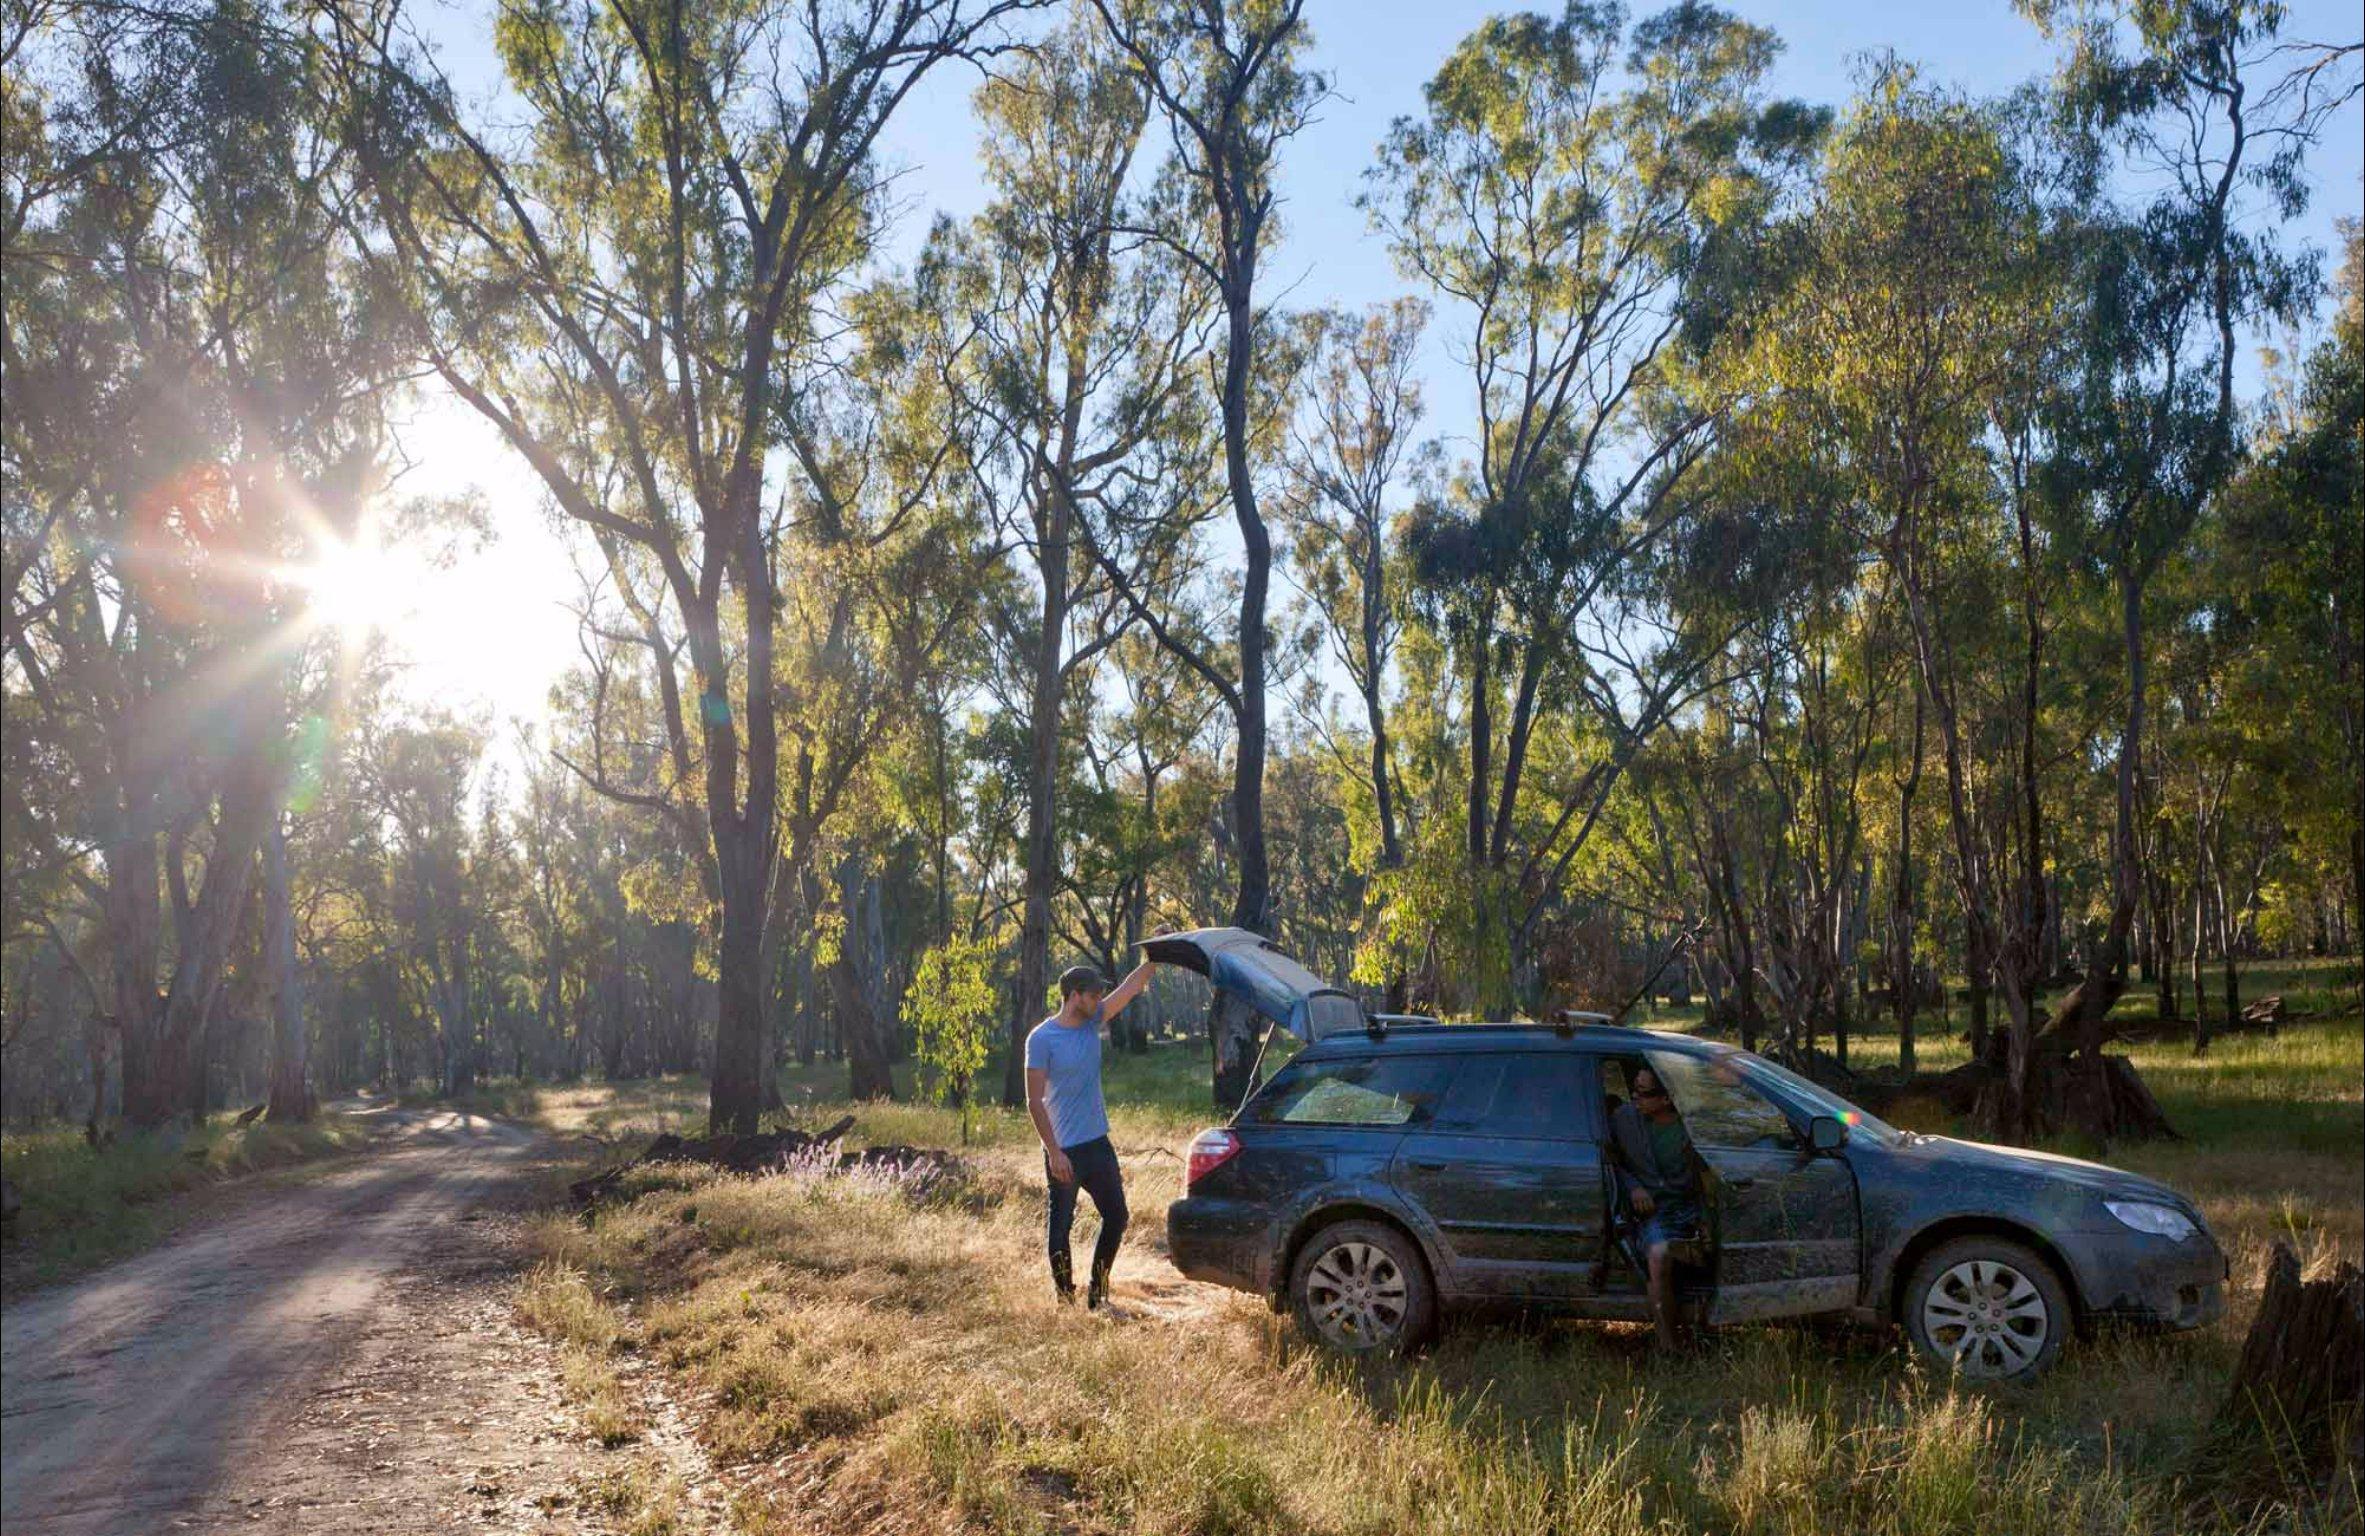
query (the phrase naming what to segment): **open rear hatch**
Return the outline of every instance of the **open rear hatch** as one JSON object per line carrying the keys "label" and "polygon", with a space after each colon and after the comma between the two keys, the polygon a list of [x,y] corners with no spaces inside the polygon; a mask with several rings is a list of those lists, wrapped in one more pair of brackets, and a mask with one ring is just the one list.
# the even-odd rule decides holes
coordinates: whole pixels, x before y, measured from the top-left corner
{"label": "open rear hatch", "polygon": [[1361,1002],[1352,994],[1324,984],[1313,972],[1254,932],[1233,926],[1162,935],[1142,942],[1141,949],[1147,959],[1185,967],[1208,977],[1213,985],[1242,999],[1259,1015],[1309,1043],[1341,1031],[1365,1029],[1367,1022]]}

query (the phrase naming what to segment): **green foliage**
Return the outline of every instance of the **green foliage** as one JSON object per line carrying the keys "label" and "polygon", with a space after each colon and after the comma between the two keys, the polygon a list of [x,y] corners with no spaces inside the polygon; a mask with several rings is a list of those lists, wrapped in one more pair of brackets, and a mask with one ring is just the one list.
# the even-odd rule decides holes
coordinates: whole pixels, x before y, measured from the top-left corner
{"label": "green foliage", "polygon": [[1423,1005],[1440,1013],[1503,1017],[1510,1007],[1512,990],[1511,918],[1512,894],[1508,877],[1497,870],[1470,867],[1449,827],[1418,839],[1402,867],[1374,874],[1371,884],[1375,921],[1356,953],[1352,978],[1366,987],[1383,987],[1393,978],[1417,970],[1440,979],[1437,990]]}
{"label": "green foliage", "polygon": [[998,948],[983,940],[952,937],[938,943],[920,956],[903,1000],[902,1018],[913,1031],[923,1091],[933,1102],[957,1106],[960,1110],[963,1145],[968,1144],[975,1075],[982,1069],[999,1034],[1000,997],[995,982]]}

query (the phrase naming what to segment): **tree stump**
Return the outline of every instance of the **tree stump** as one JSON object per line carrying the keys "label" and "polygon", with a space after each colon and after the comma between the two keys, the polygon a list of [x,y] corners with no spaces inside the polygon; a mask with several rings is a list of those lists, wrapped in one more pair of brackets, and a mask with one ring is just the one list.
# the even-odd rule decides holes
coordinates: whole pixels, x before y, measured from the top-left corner
{"label": "tree stump", "polygon": [[2101,1054],[2093,1057],[2073,1057],[2058,1063],[2040,1082],[2045,1101],[2045,1118],[2051,1124],[2080,1131],[2105,1143],[2181,1139],[2130,1060],[2122,1055]]}
{"label": "tree stump", "polygon": [[2354,1497],[2356,1480],[2365,1472],[2365,1273],[2344,1260],[2328,1278],[2303,1282],[2297,1253],[2280,1240],[2271,1254],[2266,1287],[2226,1398],[2216,1414],[2207,1444],[2220,1479],[2267,1498],[2285,1494],[2294,1476],[2305,1479],[2316,1493],[2337,1502]]}

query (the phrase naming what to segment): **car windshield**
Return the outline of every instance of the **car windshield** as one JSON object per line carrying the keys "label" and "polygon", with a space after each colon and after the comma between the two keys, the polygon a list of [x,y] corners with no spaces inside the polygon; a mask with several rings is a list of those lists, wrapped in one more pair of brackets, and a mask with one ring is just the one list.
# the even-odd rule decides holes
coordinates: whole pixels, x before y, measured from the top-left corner
{"label": "car windshield", "polygon": [[1903,1133],[1818,1084],[1765,1058],[1740,1052],[1746,1057],[1751,1072],[1774,1093],[1811,1114],[1831,1115],[1849,1128],[1850,1136],[1866,1138],[1880,1145],[1895,1145],[1904,1139]]}

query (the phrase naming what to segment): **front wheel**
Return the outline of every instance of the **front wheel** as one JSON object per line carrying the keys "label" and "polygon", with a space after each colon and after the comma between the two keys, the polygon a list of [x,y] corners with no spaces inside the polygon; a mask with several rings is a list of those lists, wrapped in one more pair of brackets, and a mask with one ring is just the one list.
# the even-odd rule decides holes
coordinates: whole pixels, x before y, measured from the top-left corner
{"label": "front wheel", "polygon": [[1300,1328],[1330,1347],[1352,1354],[1394,1354],[1410,1349],[1426,1337],[1434,1317],[1434,1298],[1425,1263],[1414,1243],[1398,1229],[1377,1222],[1345,1221],[1320,1230],[1304,1244],[1293,1266],[1289,1292]]}
{"label": "front wheel", "polygon": [[1969,1379],[2031,1381],[2051,1367],[2072,1324],[2068,1294],[2050,1263],[2026,1246],[2001,1238],[1969,1236],[1945,1242],[1923,1259],[1907,1282],[1902,1319],[1914,1346],[1931,1364]]}

